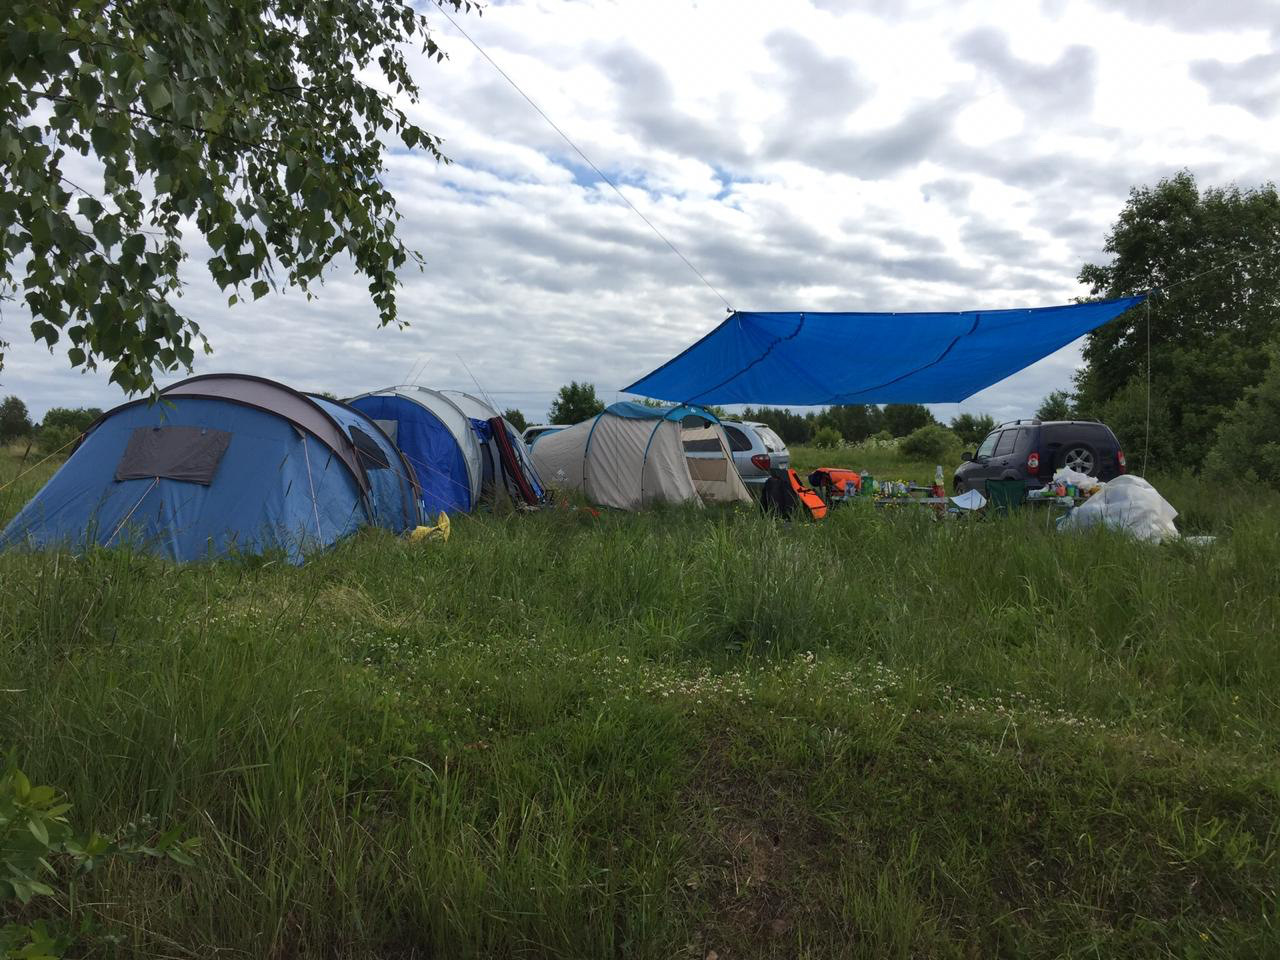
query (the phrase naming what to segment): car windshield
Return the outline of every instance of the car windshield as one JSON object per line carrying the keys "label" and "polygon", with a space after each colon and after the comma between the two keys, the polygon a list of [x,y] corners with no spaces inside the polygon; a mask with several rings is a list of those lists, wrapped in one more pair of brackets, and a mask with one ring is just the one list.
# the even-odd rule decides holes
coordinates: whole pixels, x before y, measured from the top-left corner
{"label": "car windshield", "polygon": [[997,441],[1001,434],[1001,431],[995,431],[986,437],[976,453],[976,457],[988,457],[992,455]]}
{"label": "car windshield", "polygon": [[786,445],[776,433],[770,428],[766,426],[759,426],[754,428],[756,432],[764,443],[765,447],[768,452],[776,452],[784,450]]}

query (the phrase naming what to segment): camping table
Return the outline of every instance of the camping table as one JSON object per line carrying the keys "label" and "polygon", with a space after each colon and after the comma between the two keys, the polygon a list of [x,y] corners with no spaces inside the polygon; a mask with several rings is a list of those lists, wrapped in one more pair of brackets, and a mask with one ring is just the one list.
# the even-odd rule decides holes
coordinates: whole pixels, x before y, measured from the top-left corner
{"label": "camping table", "polygon": [[[896,497],[876,498],[874,502],[877,508],[881,508],[901,506],[923,506],[932,509],[941,517],[946,515],[952,508],[947,497],[936,497],[932,496],[920,497],[913,497],[909,495],[904,497]],[[922,488],[927,490],[931,492],[931,488]]]}
{"label": "camping table", "polygon": [[1053,505],[1067,508],[1069,510],[1074,508],[1084,502],[1087,498],[1079,496],[1074,497],[1070,496],[1036,497],[1032,497],[1028,496],[1023,502],[1029,505]]}

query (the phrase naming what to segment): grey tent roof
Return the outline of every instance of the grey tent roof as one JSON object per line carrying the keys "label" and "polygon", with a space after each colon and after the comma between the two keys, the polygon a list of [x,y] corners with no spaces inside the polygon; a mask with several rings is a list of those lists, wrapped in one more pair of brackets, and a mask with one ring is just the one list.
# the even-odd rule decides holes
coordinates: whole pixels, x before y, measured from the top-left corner
{"label": "grey tent roof", "polygon": [[324,443],[351,471],[362,489],[368,490],[368,479],[358,460],[354,445],[343,429],[315,401],[285,385],[263,378],[238,374],[207,374],[189,378],[160,391],[162,397],[185,396],[225,399],[281,416]]}

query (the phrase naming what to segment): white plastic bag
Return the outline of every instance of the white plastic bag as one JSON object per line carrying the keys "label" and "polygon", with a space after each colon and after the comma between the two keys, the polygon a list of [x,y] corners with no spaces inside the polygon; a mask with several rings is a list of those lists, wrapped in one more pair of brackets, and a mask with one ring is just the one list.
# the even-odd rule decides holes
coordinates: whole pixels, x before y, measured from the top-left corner
{"label": "white plastic bag", "polygon": [[971,489],[958,496],[954,496],[950,498],[951,502],[961,509],[968,510],[976,510],[986,505],[987,501],[979,491],[975,489]]}
{"label": "white plastic bag", "polygon": [[1173,521],[1178,512],[1143,478],[1129,475],[1123,475],[1102,485],[1099,491],[1061,520],[1058,527],[1063,530],[1080,530],[1102,525],[1126,532],[1140,539],[1155,542],[1179,535]]}

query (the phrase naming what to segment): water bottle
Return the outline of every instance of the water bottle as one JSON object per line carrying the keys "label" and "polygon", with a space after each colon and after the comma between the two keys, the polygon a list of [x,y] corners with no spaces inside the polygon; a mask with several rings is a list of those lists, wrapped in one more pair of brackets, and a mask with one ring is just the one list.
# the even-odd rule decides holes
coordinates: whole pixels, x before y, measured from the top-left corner
{"label": "water bottle", "polygon": [[937,464],[935,472],[935,485],[941,488],[943,485],[944,480],[943,467]]}

